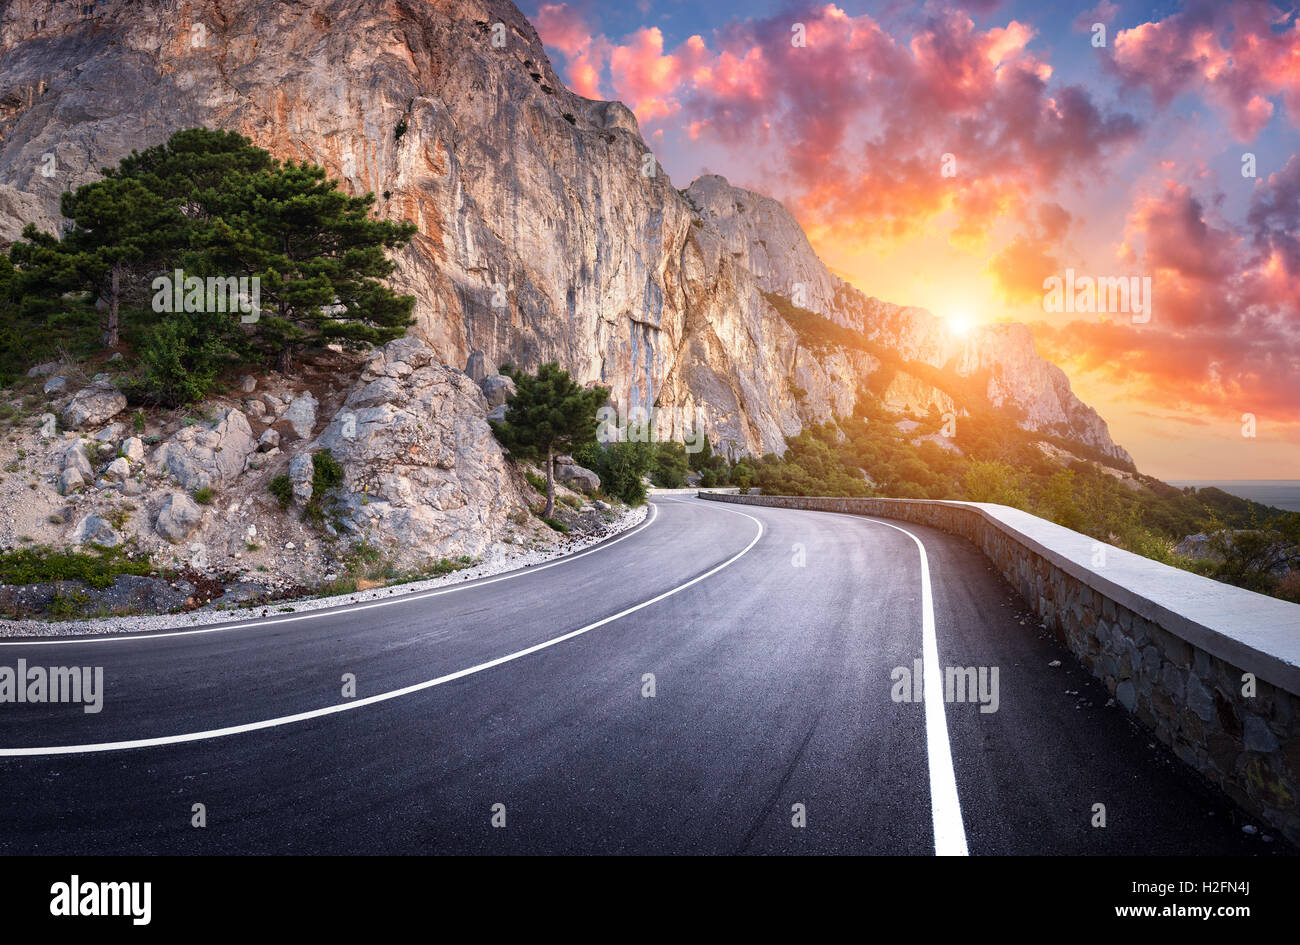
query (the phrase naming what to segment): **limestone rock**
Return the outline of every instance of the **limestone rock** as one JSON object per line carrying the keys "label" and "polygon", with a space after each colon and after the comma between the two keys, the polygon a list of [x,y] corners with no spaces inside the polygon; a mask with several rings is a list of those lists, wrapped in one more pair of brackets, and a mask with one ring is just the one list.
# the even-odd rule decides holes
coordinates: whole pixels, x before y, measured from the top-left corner
{"label": "limestone rock", "polygon": [[93,468],[83,443],[79,440],[68,447],[64,454],[62,466],[64,470],[73,469],[79,473],[84,479],[90,479],[93,475]]}
{"label": "limestone rock", "polygon": [[138,437],[133,436],[126,439],[122,446],[122,452],[126,459],[133,463],[138,463],[143,461],[145,457],[144,445],[142,440]]}
{"label": "limestone rock", "polygon": [[[778,202],[706,175],[680,193],[666,173],[642,176],[643,157],[651,153],[630,110],[616,102],[591,101],[564,88],[533,25],[507,0],[440,2],[223,0],[205,55],[159,55],[194,26],[193,4],[107,0],[92,4],[17,0],[0,7],[7,89],[0,160],[0,237],[12,239],[25,222],[56,231],[60,195],[136,149],[193,125],[239,130],[281,158],[307,159],[327,168],[349,194],[381,193],[380,214],[415,221],[421,232],[398,257],[393,286],[416,297],[414,332],[429,342],[428,361],[399,356],[369,375],[398,382],[432,364],[466,365],[481,350],[487,365],[511,362],[529,370],[556,359],[582,384],[602,383],[623,410],[660,404],[663,433],[675,438],[702,424],[720,451],[777,452],[807,423],[851,411],[855,392],[880,365],[859,349],[809,351],[767,298],[799,296],[803,306],[902,358],[968,378],[987,375],[986,398],[1023,411],[1028,428],[1066,434],[1124,461],[1103,420],[1072,393],[1064,372],[1038,357],[1026,327],[998,323],[958,340],[930,312],[877,300],[828,272],[792,216]],[[486,47],[482,23],[505,25],[509,49]],[[47,180],[33,156],[58,151],[61,175]],[[383,386],[354,409],[394,403]]]}
{"label": "limestone rock", "polygon": [[127,402],[125,396],[110,384],[99,382],[78,391],[64,409],[62,417],[64,426],[71,429],[77,429],[101,425],[125,409]]}
{"label": "limestone rock", "polygon": [[104,477],[111,482],[122,482],[128,479],[131,471],[129,462],[125,458],[119,457],[110,463],[104,471]]}
{"label": "limestone rock", "polygon": [[43,386],[43,392],[48,396],[57,396],[67,392],[67,378],[60,376],[55,376],[47,379]]}
{"label": "limestone rock", "polygon": [[257,445],[246,417],[238,409],[230,408],[211,426],[199,424],[183,428],[155,450],[150,464],[156,469],[172,474],[186,491],[215,486],[232,479],[245,469],[249,457],[255,452]]}
{"label": "limestone rock", "polygon": [[494,408],[504,405],[508,399],[516,393],[516,385],[513,379],[505,375],[493,374],[486,377],[480,385],[487,400],[489,407]]}
{"label": "limestone rock", "polygon": [[311,454],[307,452],[296,454],[290,461],[288,474],[293,485],[294,502],[299,505],[306,505],[311,499],[313,495],[313,464]]}
{"label": "limestone rock", "polygon": [[86,481],[79,469],[74,466],[69,466],[60,473],[58,484],[58,491],[60,495],[67,495],[84,486]]}
{"label": "limestone rock", "polygon": [[575,464],[556,465],[554,473],[556,480],[576,487],[582,491],[590,493],[597,491],[600,487],[601,481],[595,472]]}
{"label": "limestone rock", "polygon": [[155,522],[155,531],[172,543],[184,541],[190,537],[200,524],[202,517],[202,509],[187,494],[175,492],[167,496],[160,507]]}
{"label": "limestone rock", "polygon": [[479,348],[470,353],[466,364],[465,373],[477,384],[481,385],[488,374],[485,353]]}
{"label": "limestone rock", "polygon": [[280,418],[288,422],[299,439],[307,439],[311,437],[316,423],[318,402],[309,390],[302,394],[294,397]]}
{"label": "limestone rock", "polygon": [[89,514],[81,519],[74,528],[71,539],[74,544],[94,544],[106,546],[115,546],[119,544],[121,539],[110,523],[96,514]]}
{"label": "limestone rock", "polygon": [[[340,500],[346,523],[410,565],[432,556],[480,555],[495,536],[506,529],[509,512],[526,504],[514,475],[482,415],[482,396],[467,374],[437,363],[427,345],[409,338],[391,342],[368,364],[352,394],[309,449],[328,449],[345,470]],[[399,363],[412,367],[409,375],[394,377],[390,368]],[[378,370],[386,384],[376,387]]]}

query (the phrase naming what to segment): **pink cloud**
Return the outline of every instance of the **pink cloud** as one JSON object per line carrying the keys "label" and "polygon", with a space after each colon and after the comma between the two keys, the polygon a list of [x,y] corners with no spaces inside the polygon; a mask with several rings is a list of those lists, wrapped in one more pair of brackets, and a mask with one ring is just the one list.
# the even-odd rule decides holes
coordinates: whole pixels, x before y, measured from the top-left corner
{"label": "pink cloud", "polygon": [[1279,28],[1278,11],[1266,0],[1236,0],[1218,5],[1197,4],[1168,17],[1119,32],[1114,40],[1114,63],[1119,74],[1128,85],[1147,88],[1161,106],[1183,92],[1200,92],[1225,112],[1230,129],[1242,140],[1253,140],[1271,120],[1275,111],[1274,98],[1280,98],[1290,111],[1292,122],[1300,126],[1300,20],[1293,18],[1289,27]]}

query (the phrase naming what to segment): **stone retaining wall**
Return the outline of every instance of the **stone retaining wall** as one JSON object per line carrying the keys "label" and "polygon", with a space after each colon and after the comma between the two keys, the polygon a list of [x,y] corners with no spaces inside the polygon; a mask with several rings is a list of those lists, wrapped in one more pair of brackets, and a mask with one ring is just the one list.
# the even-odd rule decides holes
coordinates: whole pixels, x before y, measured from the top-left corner
{"label": "stone retaining wall", "polygon": [[[927,525],[974,542],[1045,623],[1107,688],[1117,701],[1179,756],[1241,805],[1300,845],[1300,607],[1191,574],[1118,549],[1018,510],[998,505],[943,501],[700,494],[713,501],[886,517]],[[1253,676],[1254,695],[1246,689]]]}

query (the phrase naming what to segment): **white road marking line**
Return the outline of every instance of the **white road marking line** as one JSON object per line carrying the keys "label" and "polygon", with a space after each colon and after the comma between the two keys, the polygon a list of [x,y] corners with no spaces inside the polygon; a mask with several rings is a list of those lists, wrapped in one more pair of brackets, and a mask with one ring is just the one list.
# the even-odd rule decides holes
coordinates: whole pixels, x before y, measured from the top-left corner
{"label": "white road marking line", "polygon": [[890,523],[870,518],[866,520],[903,532],[916,544],[920,554],[923,636],[923,700],[925,712],[927,747],[935,854],[941,856],[967,856],[968,852],[947,727],[943,689],[943,670],[939,662],[932,594],[927,555],[922,541],[910,531]]}
{"label": "white road marking line", "polygon": [[744,556],[756,545],[765,531],[761,521],[743,512],[735,512],[754,522],[758,527],[757,533],[747,546],[735,555],[708,571],[655,597],[596,622],[554,638],[507,655],[420,683],[366,698],[282,717],[218,729],[172,736],[78,745],[25,748],[0,748],[0,757],[61,755],[100,752],[152,747],[198,741],[282,726],[364,707],[435,687],[454,680],[473,675],[546,649],[606,625],[676,594],[719,572]]}
{"label": "white road marking line", "polygon": [[495,577],[449,587],[397,596],[372,602],[324,608],[290,617],[280,617],[257,621],[226,622],[193,629],[153,632],[131,632],[94,636],[72,636],[62,639],[26,640],[19,638],[0,640],[0,646],[43,646],[155,640],[172,637],[230,631],[277,625],[361,611],[426,599],[483,586],[543,571],[609,548],[649,527],[657,518],[658,506],[650,502],[651,514],[646,521],[614,539],[573,555],[560,558],[542,565],[526,567]]}
{"label": "white road marking line", "polygon": [[[923,700],[925,713],[927,748],[935,853],[941,856],[969,856],[954,771],[943,696],[943,671],[938,658],[937,637],[927,553],[919,537],[902,527],[874,518],[862,516],[867,521],[888,527],[907,535],[917,546],[920,558],[922,602],[923,658]],[[818,513],[839,516],[844,513]],[[758,506],[768,508],[780,508],[773,506]]]}

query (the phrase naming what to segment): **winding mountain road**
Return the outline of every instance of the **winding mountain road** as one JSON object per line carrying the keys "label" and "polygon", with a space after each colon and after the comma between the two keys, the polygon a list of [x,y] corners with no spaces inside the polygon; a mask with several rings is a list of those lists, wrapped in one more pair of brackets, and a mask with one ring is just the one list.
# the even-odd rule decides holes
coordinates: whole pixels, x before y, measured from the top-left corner
{"label": "winding mountain road", "polygon": [[[1242,815],[1141,732],[1063,648],[1022,617],[1023,605],[973,545],[931,529],[854,516],[718,504],[685,497],[658,497],[650,519],[630,533],[550,565],[380,602],[192,630],[107,637],[0,641],[0,665],[103,666],[104,708],[89,715],[78,705],[0,705],[0,853],[675,853],[1075,854],[1258,853],[1267,849],[1240,831]],[[997,711],[981,712],[978,703],[896,702],[895,668],[910,669],[924,665],[998,668]],[[1095,804],[1105,804],[1106,827],[1092,827]],[[345,673],[356,678],[355,698],[342,696]],[[191,826],[195,804],[206,810],[206,827]],[[504,805],[505,827],[493,827],[494,805]],[[923,677],[937,693],[942,671]]]}

